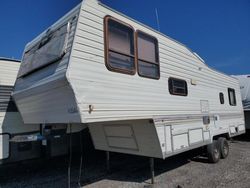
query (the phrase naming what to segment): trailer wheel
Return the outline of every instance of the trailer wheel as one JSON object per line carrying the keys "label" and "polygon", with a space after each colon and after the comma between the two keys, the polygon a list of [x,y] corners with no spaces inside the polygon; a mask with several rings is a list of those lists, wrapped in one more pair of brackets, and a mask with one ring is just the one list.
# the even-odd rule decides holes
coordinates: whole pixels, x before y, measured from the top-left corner
{"label": "trailer wheel", "polygon": [[207,153],[209,162],[213,163],[217,163],[220,159],[221,155],[220,150],[218,144],[218,143],[215,139],[211,144],[207,145]]}
{"label": "trailer wheel", "polygon": [[227,158],[227,157],[229,153],[229,145],[226,139],[227,138],[220,137],[218,140],[218,146],[221,154],[221,158],[223,159]]}

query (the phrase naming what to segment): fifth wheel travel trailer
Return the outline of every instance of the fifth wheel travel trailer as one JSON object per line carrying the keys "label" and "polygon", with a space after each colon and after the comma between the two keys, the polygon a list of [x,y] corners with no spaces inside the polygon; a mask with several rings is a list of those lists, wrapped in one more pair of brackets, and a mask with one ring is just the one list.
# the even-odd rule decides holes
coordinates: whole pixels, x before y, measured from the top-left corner
{"label": "fifth wheel travel trailer", "polygon": [[25,123],[30,124],[40,124],[44,127],[59,124],[70,126],[76,125],[88,126],[95,148],[100,150],[146,156],[153,158],[163,158],[195,148],[208,145],[208,157],[213,163],[228,155],[228,145],[226,139],[246,132],[239,85],[236,79],[209,68],[201,58],[184,45],[155,30],[124,15],[104,5],[96,0],[84,0],[80,4],[32,41],[26,45],[24,52],[13,95]]}
{"label": "fifth wheel travel trailer", "polygon": [[[46,143],[40,144],[43,138],[36,135],[40,135],[40,128],[39,124],[24,124],[21,116],[11,95],[20,65],[20,61],[6,58],[0,58],[0,164],[4,164],[19,161],[41,157],[46,154],[46,157],[51,157],[60,155],[67,154],[68,150],[67,145],[68,144],[67,137],[57,132],[55,126],[52,130],[56,132],[57,137],[55,139],[51,139]],[[74,133],[72,137],[72,141],[74,145],[78,145],[77,138],[78,138],[77,133]],[[76,127],[71,132],[78,132]],[[79,130],[83,128],[82,126],[77,129]],[[58,125],[57,129],[61,126]],[[42,146],[46,144],[46,147]]]}
{"label": "fifth wheel travel trailer", "polygon": [[233,77],[237,78],[239,80],[241,93],[243,106],[244,110],[245,118],[246,129],[250,129],[250,75],[233,75]]}
{"label": "fifth wheel travel trailer", "polygon": [[16,105],[11,96],[16,78],[20,65],[20,61],[6,58],[0,58],[0,164],[38,157],[40,154],[39,143],[35,142],[29,143],[13,143],[10,141],[13,136],[27,134],[31,134],[39,131],[39,125],[24,125],[21,116],[17,109]]}

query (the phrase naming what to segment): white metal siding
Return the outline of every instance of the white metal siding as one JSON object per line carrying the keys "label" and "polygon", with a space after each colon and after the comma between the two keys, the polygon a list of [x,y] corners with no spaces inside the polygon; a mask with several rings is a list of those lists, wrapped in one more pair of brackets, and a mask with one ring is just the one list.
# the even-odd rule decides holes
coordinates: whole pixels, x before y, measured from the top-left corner
{"label": "white metal siding", "polygon": [[[0,112],[0,133],[8,133],[12,134],[25,133],[39,130],[39,126],[37,125],[27,125],[23,124],[23,121],[21,116],[19,112]],[[0,85],[5,86],[14,86],[14,82],[15,83],[18,70],[19,70],[20,62],[18,62],[10,60],[0,60]]]}
{"label": "white metal siding", "polygon": [[[15,87],[14,96],[23,118],[25,123],[43,123],[47,122],[53,123],[70,122],[80,122],[79,117],[77,118],[76,112],[72,114],[69,112],[71,108],[77,109],[77,106],[75,104],[74,95],[71,88],[68,83],[65,76],[69,61],[72,46],[74,39],[80,7],[80,4],[77,7],[67,14],[56,23],[50,27],[52,30],[57,28],[57,27],[66,23],[71,22],[71,28],[69,33],[69,37],[67,43],[67,48],[66,53],[60,61],[52,64],[27,76],[23,78],[18,79]],[[26,50],[39,41],[46,32],[45,31],[35,39],[26,46]],[[67,120],[63,118],[68,118]]]}
{"label": "white metal siding", "polygon": [[[102,123],[94,123],[89,125],[90,132],[94,144],[96,149],[119,152],[124,153],[128,153],[138,155],[148,156],[160,158],[163,158],[163,154],[160,145],[155,127],[153,123],[150,123],[146,120],[138,120],[134,121],[113,122],[108,124]],[[125,130],[125,136],[123,131],[125,127],[130,127],[130,130]],[[121,126],[124,128],[120,131]],[[108,130],[104,128],[108,126]]]}
{"label": "white metal siding", "polygon": [[[238,82],[234,79],[213,70],[208,67],[186,47],[150,29],[99,4],[95,1],[86,1],[82,6],[75,38],[75,42],[73,46],[69,68],[67,74],[74,91],[81,114],[83,122],[92,122],[128,119],[147,118],[155,116],[160,116],[178,114],[200,114],[200,100],[209,100],[210,113],[241,113],[241,106]],[[106,15],[110,15],[133,26],[136,30],[138,29],[154,36],[158,39],[159,43],[161,77],[159,81],[140,77],[137,74],[133,76],[112,72],[106,69],[104,56],[103,19]],[[168,77],[173,77],[185,79],[188,84],[188,97],[183,97],[170,95],[168,89]],[[235,88],[237,97],[237,107],[230,106],[228,102],[227,89],[229,87]],[[224,92],[225,104],[221,105],[219,101],[219,92]],[[89,113],[89,104],[94,107],[93,113]],[[191,85],[191,79],[195,80],[198,85]]]}
{"label": "white metal siding", "polygon": [[[79,7],[78,9],[76,9],[72,12],[64,17],[57,23],[49,28],[54,29],[61,25],[65,24],[63,23],[71,22],[71,27],[68,40],[67,45],[66,53],[60,61],[49,66],[36,72],[36,73],[30,75],[23,78],[19,78],[17,81],[16,89],[15,93],[26,89],[29,89],[57,80],[65,77],[66,70],[68,65],[69,59],[70,54],[74,38],[76,26],[77,24],[77,19],[79,11]],[[25,49],[30,48],[30,46],[34,45],[44,34],[43,32],[38,38],[33,40],[32,42],[27,45]],[[72,22],[72,20],[76,15],[76,17]]]}
{"label": "white metal siding", "polygon": [[0,85],[13,86],[15,82],[17,74],[18,71],[20,66],[20,62],[11,61],[5,60],[0,60]]}
{"label": "white metal siding", "polygon": [[36,88],[34,91],[29,92],[32,94],[26,93],[22,93],[16,96],[16,100],[18,101],[18,106],[20,110],[21,108],[21,113],[25,123],[29,124],[34,123],[67,123],[80,122],[79,116],[76,110],[77,108],[75,104],[74,95],[69,85],[63,79],[62,81],[53,83],[50,85],[46,85],[40,86],[41,92]]}
{"label": "white metal siding", "polygon": [[[68,122],[73,120],[77,123],[99,122],[132,119],[154,118],[160,116],[169,116],[174,115],[181,116],[202,114],[200,104],[200,100],[209,100],[209,114],[218,114],[229,113],[229,116],[238,115],[242,115],[242,108],[238,82],[234,79],[228,76],[213,70],[207,66],[189,49],[183,45],[131,19],[112,10],[93,0],[86,0],[65,18],[61,19],[60,24],[80,12],[78,22],[73,24],[76,32],[71,31],[71,40],[69,40],[69,48],[71,48],[62,61],[58,64],[54,64],[31,75],[24,79],[19,79],[16,86],[15,98],[24,118],[24,121],[40,123],[46,122],[51,123]],[[133,76],[109,71],[105,66],[104,51],[104,42],[103,19],[106,15],[110,15],[133,26],[136,31],[138,29],[158,38],[159,44],[161,79],[155,80],[141,77],[137,74]],[[183,97],[170,95],[168,89],[168,77],[173,77],[185,79],[188,85],[188,97]],[[227,87],[236,89],[237,106],[229,106]],[[220,91],[224,93],[225,101],[224,105],[220,105],[219,96]],[[70,108],[76,108],[80,111],[76,114],[69,114]],[[196,85],[191,85],[191,80],[195,81]],[[89,111],[89,107],[93,108],[92,112]],[[38,38],[33,41],[35,42],[40,39]]]}

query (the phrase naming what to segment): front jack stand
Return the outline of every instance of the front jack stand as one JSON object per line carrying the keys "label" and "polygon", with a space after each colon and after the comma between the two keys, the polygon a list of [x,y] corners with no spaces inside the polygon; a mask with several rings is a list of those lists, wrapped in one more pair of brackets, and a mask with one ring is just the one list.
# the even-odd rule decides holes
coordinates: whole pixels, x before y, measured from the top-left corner
{"label": "front jack stand", "polygon": [[110,152],[108,151],[106,151],[106,169],[109,174],[110,171]]}
{"label": "front jack stand", "polygon": [[150,158],[150,164],[151,178],[151,184],[154,184],[155,183],[154,178],[155,174],[154,169],[154,158]]}

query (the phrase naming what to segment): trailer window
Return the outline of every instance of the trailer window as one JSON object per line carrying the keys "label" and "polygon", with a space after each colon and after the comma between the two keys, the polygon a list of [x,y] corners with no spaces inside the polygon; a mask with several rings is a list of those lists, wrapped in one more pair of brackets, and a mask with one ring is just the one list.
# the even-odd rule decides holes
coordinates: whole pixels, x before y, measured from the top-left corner
{"label": "trailer window", "polygon": [[106,65],[109,70],[128,74],[134,74],[135,72],[135,58],[134,53],[135,55],[134,44],[134,31],[132,27],[120,21],[110,17],[111,16],[107,16],[105,19],[105,41],[106,53],[105,51],[106,59]]}
{"label": "trailer window", "polygon": [[236,106],[236,101],[235,90],[231,88],[228,88],[229,103],[231,106]]}
{"label": "trailer window", "polygon": [[187,96],[188,93],[187,82],[184,80],[179,79],[175,78],[169,78],[168,82],[169,86],[169,90],[170,94],[174,95]]}
{"label": "trailer window", "polygon": [[26,76],[29,74],[47,66],[60,60],[64,56],[66,52],[69,33],[71,25],[70,21],[68,23],[61,26],[55,29],[50,29],[39,38],[41,39],[38,40],[30,47],[25,51],[19,71],[18,76],[19,77],[17,78]]}
{"label": "trailer window", "polygon": [[224,95],[221,91],[221,93],[219,93],[220,103],[223,104],[224,104]]}
{"label": "trailer window", "polygon": [[156,38],[149,35],[140,31],[137,31],[137,43],[138,63],[138,74],[141,76],[155,79],[159,79],[160,75],[159,57],[158,48],[158,42]]}

